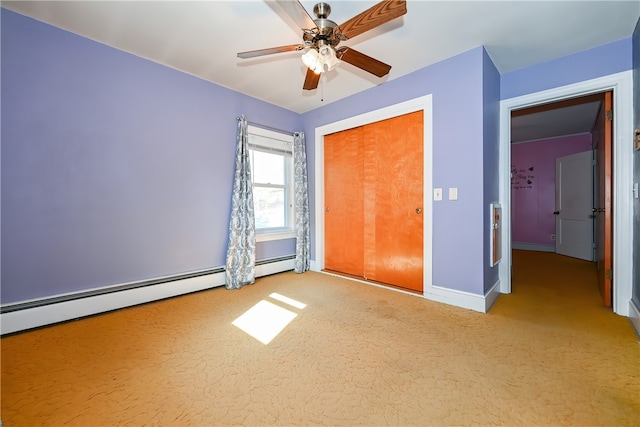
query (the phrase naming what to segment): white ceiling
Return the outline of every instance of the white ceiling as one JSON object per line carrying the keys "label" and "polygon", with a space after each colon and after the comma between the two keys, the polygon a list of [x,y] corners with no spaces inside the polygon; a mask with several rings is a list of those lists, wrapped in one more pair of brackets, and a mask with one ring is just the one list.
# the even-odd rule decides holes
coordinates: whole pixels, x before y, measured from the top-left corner
{"label": "white ceiling", "polygon": [[[352,48],[393,66],[388,76],[378,78],[345,63],[324,75],[317,90],[302,91],[305,69],[300,59],[302,52],[281,53],[252,59],[237,59],[237,52],[301,43],[301,32],[288,18],[276,12],[277,8],[264,1],[1,1],[3,7],[251,96],[299,113],[305,112],[399,77],[481,45],[485,47],[500,73],[504,73],[631,36],[640,15],[640,1],[430,1],[408,0],[406,15],[341,44]],[[339,24],[374,5],[377,1],[329,1],[332,11],[330,18]],[[301,1],[310,14],[316,1]]]}
{"label": "white ceiling", "polygon": [[554,104],[549,105],[548,108],[541,111],[536,107],[531,108],[528,114],[513,116],[511,122],[511,143],[519,143],[552,138],[562,136],[578,135],[591,132],[595,126],[602,101],[592,101],[570,106],[561,105],[554,109]]}

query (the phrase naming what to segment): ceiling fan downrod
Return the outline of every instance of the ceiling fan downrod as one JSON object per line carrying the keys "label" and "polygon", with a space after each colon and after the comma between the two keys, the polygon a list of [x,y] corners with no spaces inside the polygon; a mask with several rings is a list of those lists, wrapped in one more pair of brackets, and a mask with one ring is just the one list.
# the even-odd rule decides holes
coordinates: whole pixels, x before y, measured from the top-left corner
{"label": "ceiling fan downrod", "polygon": [[314,13],[318,19],[327,19],[331,12],[331,8],[329,4],[322,2],[315,4],[313,11]]}

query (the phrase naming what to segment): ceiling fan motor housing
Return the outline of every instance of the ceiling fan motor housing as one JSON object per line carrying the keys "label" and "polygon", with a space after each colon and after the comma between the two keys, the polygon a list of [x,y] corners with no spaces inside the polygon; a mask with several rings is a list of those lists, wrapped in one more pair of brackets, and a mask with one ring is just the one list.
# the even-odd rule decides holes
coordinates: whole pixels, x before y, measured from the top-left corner
{"label": "ceiling fan motor housing", "polygon": [[316,28],[309,30],[305,30],[303,34],[303,40],[307,46],[314,46],[318,48],[327,44],[333,47],[337,46],[340,42],[340,39],[334,34],[334,30],[338,25],[333,21],[328,19],[331,9],[329,4],[321,2],[315,5],[313,11],[317,18],[314,21]]}

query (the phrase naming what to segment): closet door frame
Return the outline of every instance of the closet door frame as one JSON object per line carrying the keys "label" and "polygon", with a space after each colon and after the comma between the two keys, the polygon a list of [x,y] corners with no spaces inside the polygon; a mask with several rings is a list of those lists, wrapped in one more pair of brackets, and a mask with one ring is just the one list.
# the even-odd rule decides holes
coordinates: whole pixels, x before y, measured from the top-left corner
{"label": "closet door frame", "polygon": [[[311,269],[321,273],[324,269],[324,244],[325,240],[324,225],[324,136],[333,133],[418,111],[423,111],[423,145],[424,168],[423,175],[423,213],[424,217],[423,230],[423,296],[432,293],[432,218],[433,210],[431,194],[433,190],[432,177],[432,94],[421,97],[321,126],[315,129],[315,261],[311,261]],[[368,282],[364,282],[375,286],[379,286]],[[397,291],[409,293],[401,290]]]}

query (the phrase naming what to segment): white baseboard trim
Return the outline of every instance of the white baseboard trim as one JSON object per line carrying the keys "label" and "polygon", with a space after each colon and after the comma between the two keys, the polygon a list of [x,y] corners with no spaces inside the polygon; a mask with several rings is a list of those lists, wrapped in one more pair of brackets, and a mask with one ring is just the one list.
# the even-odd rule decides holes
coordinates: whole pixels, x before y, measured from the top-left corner
{"label": "white baseboard trim", "polygon": [[[2,313],[0,317],[0,331],[2,335],[26,330],[128,307],[225,285],[225,271],[205,275],[118,291],[85,297]],[[294,259],[287,259],[274,262],[260,264],[256,266],[256,277],[260,277],[294,269]]]}
{"label": "white baseboard trim", "polygon": [[499,278],[485,295],[485,313],[488,312],[493,305],[501,294],[500,290],[501,284]]}
{"label": "white baseboard trim", "polygon": [[499,280],[485,296],[457,290],[449,289],[434,285],[430,289],[425,289],[424,296],[427,299],[438,302],[483,313],[486,313],[493,303],[497,298],[499,294]]}
{"label": "white baseboard trim", "polygon": [[256,277],[261,277],[273,274],[275,274],[287,271],[294,270],[295,266],[295,259],[288,259],[279,261],[263,263],[255,266],[255,273]]}
{"label": "white baseboard trim", "polygon": [[[422,296],[426,299],[458,307],[472,310],[484,313],[488,312],[491,307],[500,295],[500,281],[498,280],[485,295],[478,295],[467,292],[449,289],[438,286],[432,286],[425,289]],[[316,271],[321,273],[378,287],[397,292],[403,293],[414,296],[421,296],[418,294],[391,287],[378,284],[377,283],[349,277],[325,271],[319,271],[315,269],[313,260],[311,263],[311,270]]]}
{"label": "white baseboard trim", "polygon": [[633,300],[629,300],[629,318],[635,330],[637,335],[640,336],[640,306],[639,308]]}
{"label": "white baseboard trim", "polygon": [[527,250],[534,251],[551,252],[555,252],[555,245],[548,245],[536,244],[524,243],[512,242],[512,249]]}

